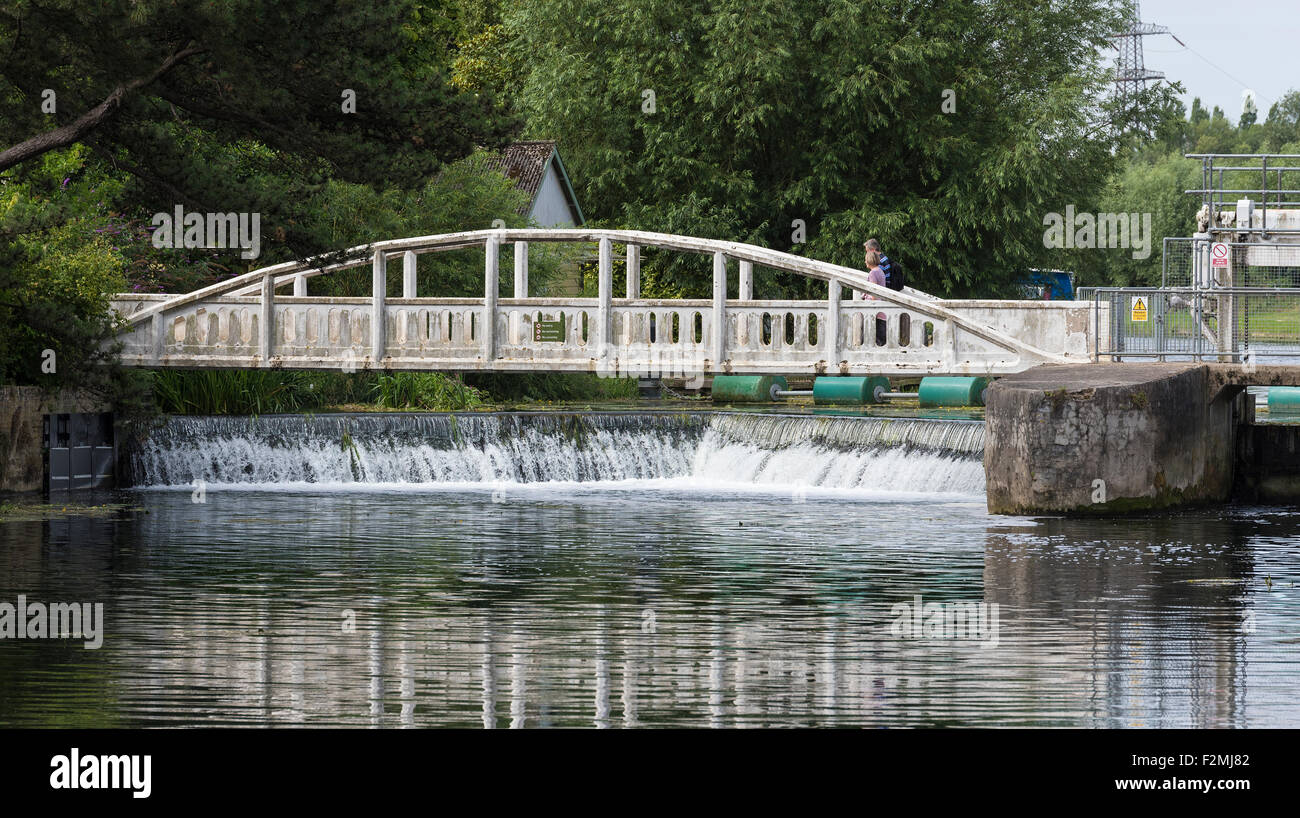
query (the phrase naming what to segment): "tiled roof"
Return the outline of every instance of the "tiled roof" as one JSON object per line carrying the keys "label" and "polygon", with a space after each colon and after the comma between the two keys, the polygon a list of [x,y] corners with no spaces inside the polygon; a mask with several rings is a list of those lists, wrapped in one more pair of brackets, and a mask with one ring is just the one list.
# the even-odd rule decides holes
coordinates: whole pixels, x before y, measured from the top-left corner
{"label": "tiled roof", "polygon": [[498,158],[490,161],[488,166],[500,171],[515,182],[515,187],[528,195],[528,202],[518,210],[521,215],[528,215],[543,180],[548,161],[555,149],[556,142],[552,140],[516,142],[502,149]]}

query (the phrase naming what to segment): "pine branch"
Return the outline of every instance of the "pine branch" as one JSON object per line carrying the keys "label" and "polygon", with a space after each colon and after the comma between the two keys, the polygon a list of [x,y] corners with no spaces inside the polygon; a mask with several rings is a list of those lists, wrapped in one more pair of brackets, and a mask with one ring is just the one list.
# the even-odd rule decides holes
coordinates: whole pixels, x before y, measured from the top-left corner
{"label": "pine branch", "polygon": [[117,86],[104,101],[68,124],[31,138],[0,152],[0,172],[49,151],[69,146],[79,141],[88,133],[104,124],[117,112],[123,101],[129,94],[149,85],[170,71],[182,61],[205,50],[197,46],[190,46],[171,55],[151,74]]}

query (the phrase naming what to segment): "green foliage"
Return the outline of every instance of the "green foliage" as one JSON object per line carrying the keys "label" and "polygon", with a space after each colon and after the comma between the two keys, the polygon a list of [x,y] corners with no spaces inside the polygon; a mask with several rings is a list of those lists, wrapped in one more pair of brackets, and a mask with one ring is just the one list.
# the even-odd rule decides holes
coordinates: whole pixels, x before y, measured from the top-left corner
{"label": "green foliage", "polygon": [[[129,376],[109,365],[114,323],[108,311],[108,295],[126,290],[184,290],[212,282],[224,272],[199,253],[153,249],[142,221],[123,218],[115,206],[123,193],[122,179],[105,169],[82,144],[69,149],[50,152],[0,177],[0,380],[57,388],[73,386],[130,402],[140,397],[140,388],[128,384]],[[55,373],[43,371],[46,349],[54,350]]]}
{"label": "green foliage", "polygon": [[232,272],[221,260],[222,254],[204,250],[176,250],[153,248],[147,219],[123,217],[120,206],[125,197],[125,175],[113,172],[84,145],[75,145],[69,149],[50,152],[0,177],[0,240],[39,242],[45,232],[68,227],[112,250],[132,291],[182,292],[210,284]]}
{"label": "green foliage", "polygon": [[507,91],[511,82],[521,71],[519,56],[508,50],[504,26],[494,23],[460,43],[457,57],[453,64],[452,83],[455,87],[475,92],[486,90],[501,95]]}
{"label": "green foliage", "polygon": [[1196,211],[1200,206],[1200,198],[1183,192],[1201,186],[1201,165],[1199,161],[1184,158],[1180,152],[1161,153],[1154,150],[1131,157],[1116,174],[1098,200],[1097,209],[1101,213],[1151,215],[1149,257],[1136,260],[1133,248],[1073,250],[1059,250],[1058,268],[1076,271],[1079,286],[1160,286],[1162,273],[1163,236],[1186,237],[1194,232]]}
{"label": "green foliage", "polygon": [[1300,140],[1300,91],[1291,90],[1272,105],[1264,122],[1258,122],[1258,114],[1244,114],[1235,126],[1219,107],[1207,112],[1199,98],[1195,98],[1185,119],[1181,105],[1167,112],[1157,132],[1157,137],[1167,150],[1189,153],[1282,153],[1291,152]]}
{"label": "green foliage", "polygon": [[[488,165],[493,155],[482,150],[445,167],[441,173],[416,192],[390,188],[379,191],[367,186],[332,181],[314,198],[303,226],[319,246],[342,248],[364,245],[378,237],[415,236],[490,228],[497,219],[512,228],[529,226],[526,218],[518,214],[528,199],[505,175]],[[421,254],[417,259],[419,297],[482,297],[484,261],[481,249]],[[529,277],[530,293],[540,296],[573,260],[574,247],[541,244],[530,247]],[[335,296],[369,296],[372,285],[371,267],[365,265],[309,280],[309,294]],[[402,295],[401,275],[388,275],[388,294],[394,297]],[[510,275],[502,275],[502,295],[509,295]],[[502,270],[508,270],[513,262],[503,254]]]}
{"label": "green foliage", "polygon": [[159,411],[170,414],[217,415],[290,413],[318,408],[321,403],[313,393],[310,378],[303,372],[249,369],[245,370],[161,370],[154,372],[152,386],[155,405]]}
{"label": "green foliage", "polygon": [[126,261],[103,231],[110,224],[104,216],[93,211],[78,216],[75,209],[52,208],[53,214],[42,214],[41,205],[52,197],[40,188],[63,169],[67,156],[50,157],[30,183],[0,185],[0,382],[39,385],[53,390],[71,385],[95,391],[108,388],[113,377],[106,366],[114,330],[106,294],[124,290]]}
{"label": "green foliage", "polygon": [[1271,107],[1264,126],[1269,147],[1283,153],[1282,146],[1300,142],[1300,91],[1291,90],[1287,93]]}
{"label": "green foliage", "polygon": [[397,373],[263,370],[158,370],[147,373],[155,411],[171,414],[225,415],[354,410],[372,407],[430,411],[458,411],[488,404],[557,401],[591,401],[636,398],[636,379],[603,379],[587,374],[552,374],[544,373],[451,375],[437,372],[401,372]]}
{"label": "green foliage", "polygon": [[601,378],[593,374],[577,373],[466,373],[466,381],[481,390],[490,393],[494,402],[505,403],[562,402],[612,400],[634,398],[638,396],[637,378]]}
{"label": "green foliage", "polygon": [[435,372],[405,372],[393,374],[382,374],[378,376],[374,389],[375,401],[381,406],[398,409],[418,409],[434,411],[458,411],[482,404],[483,396],[477,389],[468,386],[457,377]]}
{"label": "green foliage", "polygon": [[367,404],[371,402],[375,385],[378,375],[373,372],[361,372],[349,373],[315,370],[301,373],[307,384],[307,389],[314,401],[310,405],[304,406],[304,410],[322,410]]}
{"label": "green foliage", "polygon": [[[0,380],[140,392],[109,363],[112,325],[105,296],[123,290],[185,292],[268,263],[394,235],[485,227],[495,218],[512,216],[521,201],[506,179],[482,173],[481,163],[454,164],[431,185],[433,172],[479,145],[499,145],[515,127],[489,94],[463,92],[448,85],[455,44],[467,24],[480,26],[488,19],[473,0],[385,0],[364,4],[292,0],[274,4],[245,0],[217,4],[188,0],[115,0],[94,4],[54,0],[48,3],[0,2],[0,150],[33,146],[32,139],[72,122],[120,91],[120,98],[67,150],[33,151],[0,177]],[[264,255],[255,261],[240,258],[237,250],[161,250],[150,243],[151,214],[181,205],[188,211],[260,213]],[[467,263],[424,276],[437,294],[481,291],[481,258],[473,276]],[[231,406],[264,394],[269,405],[293,407],[294,388],[221,382],[212,392],[242,394]],[[343,88],[356,92],[356,113],[343,112]],[[58,357],[55,375],[40,371],[48,348]],[[43,110],[46,88],[54,91],[55,111]],[[544,283],[548,268],[543,258],[534,275]]]}
{"label": "green foliage", "polygon": [[[91,111],[120,89],[120,101],[77,140],[131,178],[125,189],[127,212],[137,216],[184,205],[187,210],[260,213],[265,263],[327,251],[303,227],[311,196],[330,180],[411,188],[420,186],[444,163],[467,155],[475,145],[499,146],[516,126],[489,94],[463,92],[448,84],[461,4],[450,0],[376,0],[361,4],[324,0],[205,2],[201,0],[107,0],[98,4],[61,0],[38,4],[6,0],[0,8],[0,149],[23,144]],[[217,263],[241,272],[248,263],[229,250]],[[53,114],[42,111],[43,89],[53,89],[58,106]],[[355,92],[355,112],[344,112],[344,89]]]}
{"label": "green foliage", "polygon": [[267,370],[159,370],[151,373],[154,404],[157,410],[169,414],[196,414],[207,415],[309,412],[371,406],[438,411],[460,410],[483,403],[483,395],[454,377],[438,373],[400,373],[394,374]]}
{"label": "green foliage", "polygon": [[[606,223],[745,241],[857,266],[864,238],[875,236],[908,266],[910,279],[921,288],[952,294],[995,291],[1048,255],[1042,245],[1042,213],[1089,202],[1102,191],[1114,165],[1117,141],[1096,104],[1109,80],[1098,51],[1118,22],[1114,5],[1104,0],[1067,0],[1049,5],[1005,0],[885,0],[808,4],[794,0],[669,2],[665,0],[521,0],[504,20],[513,47],[531,66],[518,100],[532,134],[560,138],[585,209]],[[660,268],[649,258],[645,279],[665,293],[708,294],[707,264]],[[759,295],[800,294],[805,283],[758,276]],[[793,245],[791,224],[798,218],[808,226],[808,243]],[[956,112],[941,110],[948,88],[955,92]],[[645,112],[646,91],[654,91],[655,112]]]}
{"label": "green foliage", "polygon": [[[1300,92],[1290,91],[1271,108],[1267,121],[1260,123],[1247,116],[1235,127],[1219,108],[1207,111],[1196,97],[1185,117],[1183,106],[1175,100],[1164,103],[1152,128],[1153,140],[1132,145],[1122,153],[1122,163],[1094,203],[1097,212],[1152,214],[1151,256],[1146,259],[1133,259],[1131,249],[1087,250],[1058,250],[1054,267],[1076,271],[1079,285],[1160,285],[1162,278],[1162,237],[1189,237],[1196,229],[1196,214],[1202,198],[1184,192],[1202,187],[1201,161],[1185,158],[1184,153],[1219,153],[1294,152],[1300,149]],[[1260,186],[1259,171],[1240,171],[1223,174],[1223,187],[1248,189]],[[1232,162],[1243,167],[1262,167],[1260,160],[1244,158]]]}

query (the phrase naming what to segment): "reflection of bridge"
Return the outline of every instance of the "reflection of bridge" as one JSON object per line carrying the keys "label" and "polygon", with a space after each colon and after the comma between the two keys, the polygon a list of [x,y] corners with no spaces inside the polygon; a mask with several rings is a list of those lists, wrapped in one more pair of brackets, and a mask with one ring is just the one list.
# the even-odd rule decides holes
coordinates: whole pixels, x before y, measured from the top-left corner
{"label": "reflection of bridge", "polygon": [[[739,373],[806,374],[1008,374],[1043,363],[1090,361],[1096,337],[1090,306],[1066,302],[941,300],[915,290],[894,291],[869,283],[866,272],[751,245],[641,231],[570,229],[478,230],[379,242],[334,257],[274,265],[184,295],[118,295],[113,306],[127,319],[122,360],[131,366],[220,368],[249,367],[512,371],[576,371],[618,376]],[[528,246],[530,242],[598,243],[598,298],[529,298]],[[713,299],[643,299],[639,290],[642,248],[713,255]],[[484,298],[416,298],[418,254],[481,247],[486,251]],[[829,282],[827,300],[754,300],[755,268],[793,273]],[[307,297],[306,278],[371,264],[373,293],[368,297]],[[502,244],[514,245],[514,285],[511,298],[500,297],[499,254]],[[627,297],[613,298],[614,244],[626,247]],[[388,297],[387,262],[403,258],[402,298]],[[563,340],[534,340],[537,322],[560,322],[547,327]],[[731,259],[738,262],[730,297],[728,276]],[[876,315],[884,315],[885,335],[877,338]],[[878,300],[845,299],[851,289]],[[276,293],[292,284],[293,295]]]}

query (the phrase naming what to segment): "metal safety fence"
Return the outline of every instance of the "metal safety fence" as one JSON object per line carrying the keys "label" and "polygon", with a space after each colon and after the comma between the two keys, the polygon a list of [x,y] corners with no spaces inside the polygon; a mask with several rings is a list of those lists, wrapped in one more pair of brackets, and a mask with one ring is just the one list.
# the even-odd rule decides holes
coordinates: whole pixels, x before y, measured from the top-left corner
{"label": "metal safety fence", "polygon": [[[1223,268],[1216,268],[1209,258],[1213,241],[1203,238],[1167,237],[1163,239],[1162,268],[1162,287],[1222,286],[1227,287],[1287,288],[1300,287],[1300,245],[1263,242],[1227,242],[1228,253]],[[1200,265],[1202,281],[1197,280],[1197,254],[1202,256]]]}
{"label": "metal safety fence", "polygon": [[1081,297],[1092,300],[1097,337],[1095,357],[1099,359],[1154,358],[1162,360],[1204,360],[1267,363],[1274,359],[1290,361],[1300,357],[1300,288],[1214,288],[1168,287],[1164,288],[1090,288],[1080,291]]}

